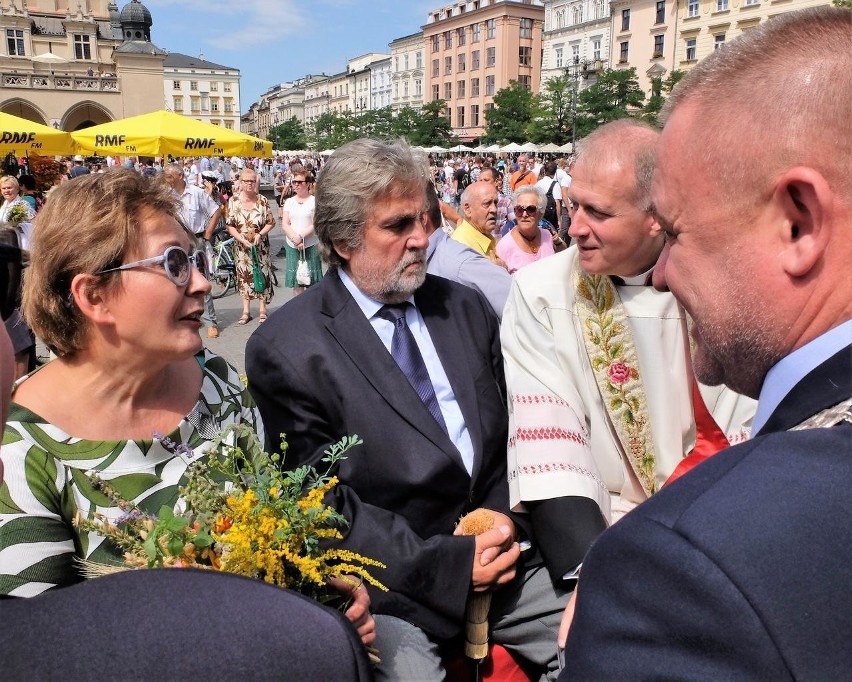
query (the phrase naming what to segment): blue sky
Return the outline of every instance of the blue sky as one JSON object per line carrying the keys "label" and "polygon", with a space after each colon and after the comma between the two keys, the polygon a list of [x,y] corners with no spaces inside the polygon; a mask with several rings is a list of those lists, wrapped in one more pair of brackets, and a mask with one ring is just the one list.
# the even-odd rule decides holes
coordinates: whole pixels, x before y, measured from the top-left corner
{"label": "blue sky", "polygon": [[443,5],[440,0],[142,0],[153,16],[152,41],[160,48],[193,56],[203,53],[205,60],[239,69],[241,73],[241,108],[243,112],[271,86],[310,74],[326,73],[330,75],[345,70],[347,59],[371,52],[389,52],[388,44],[391,40],[418,32],[432,9]]}

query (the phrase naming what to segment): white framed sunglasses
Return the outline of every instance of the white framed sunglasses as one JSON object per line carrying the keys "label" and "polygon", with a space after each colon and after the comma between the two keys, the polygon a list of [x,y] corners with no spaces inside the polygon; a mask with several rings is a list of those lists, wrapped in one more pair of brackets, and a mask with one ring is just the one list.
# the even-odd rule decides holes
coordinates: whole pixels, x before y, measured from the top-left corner
{"label": "white framed sunglasses", "polygon": [[128,263],[116,267],[103,270],[95,274],[105,274],[110,272],[133,269],[149,265],[162,264],[167,276],[176,286],[181,287],[186,285],[190,278],[190,265],[194,266],[204,277],[208,277],[207,261],[205,255],[202,251],[196,251],[191,254],[187,253],[184,249],[178,246],[169,246],[162,255]]}

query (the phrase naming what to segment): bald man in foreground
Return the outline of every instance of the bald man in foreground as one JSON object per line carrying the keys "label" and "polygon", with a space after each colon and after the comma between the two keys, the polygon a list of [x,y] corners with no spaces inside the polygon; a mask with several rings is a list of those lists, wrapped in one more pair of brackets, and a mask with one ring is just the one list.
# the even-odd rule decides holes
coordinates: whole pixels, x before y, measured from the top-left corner
{"label": "bald man in foreground", "polygon": [[852,121],[851,116],[852,11],[825,7],[777,16],[708,57],[685,77],[667,102],[652,193],[655,214],[666,235],[666,244],[654,274],[655,287],[670,289],[694,320],[694,366],[700,382],[722,384],[759,400],[751,440],[714,456],[648,500],[603,534],[586,557],[578,590],[576,612],[567,641],[564,679],[848,679],[852,668],[852,594],[848,587],[852,554],[852,307]]}

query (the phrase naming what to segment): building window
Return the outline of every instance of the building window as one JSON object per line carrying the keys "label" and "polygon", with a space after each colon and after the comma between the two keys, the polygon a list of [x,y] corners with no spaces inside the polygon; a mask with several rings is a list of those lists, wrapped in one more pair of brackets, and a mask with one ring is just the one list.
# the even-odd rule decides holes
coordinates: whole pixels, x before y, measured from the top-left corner
{"label": "building window", "polygon": [[219,111],[219,104],[218,100],[211,100],[210,103],[211,112],[215,113]]}
{"label": "building window", "polygon": [[465,107],[460,105],[457,109],[457,127],[465,127]]}
{"label": "building window", "polygon": [[492,67],[496,65],[496,47],[488,47],[486,55],[486,67]]}
{"label": "building window", "polygon": [[563,48],[558,46],[555,50],[555,64],[556,68],[563,68]]}
{"label": "building window", "polygon": [[226,98],[224,102],[224,109],[226,113],[231,113],[233,108],[232,100],[228,98]]}
{"label": "building window", "polygon": [[486,113],[491,110],[493,110],[495,105],[494,104],[493,102],[490,102],[485,104],[485,111]]}
{"label": "building window", "polygon": [[725,45],[725,33],[719,34],[714,34],[714,50],[717,50]]}
{"label": "building window", "polygon": [[592,41],[593,51],[593,60],[601,60],[601,39],[595,39]]}
{"label": "building window", "polygon": [[471,121],[470,126],[479,126],[479,105],[471,105]]}
{"label": "building window", "polygon": [[452,33],[451,31],[445,31],[443,35],[444,35],[444,49],[452,49],[453,46]]}
{"label": "building window", "polygon": [[174,80],[173,83],[173,89],[178,90],[182,89],[181,88],[181,82],[178,80]]}
{"label": "building window", "polygon": [[458,46],[464,46],[466,43],[466,31],[465,27],[457,28],[457,42]]}
{"label": "building window", "polygon": [[415,68],[420,69],[422,68],[422,52],[418,51],[416,54],[416,64]]}
{"label": "building window", "polygon": [[584,19],[584,9],[583,5],[575,5],[572,9],[572,24],[578,24],[583,23]]}
{"label": "building window", "polygon": [[696,61],[696,38],[690,38],[686,40],[686,61]]}
{"label": "building window", "polygon": [[687,17],[697,17],[699,14],[699,6],[700,0],[688,0],[687,11]]}
{"label": "building window", "polygon": [[433,84],[432,87],[432,100],[438,100],[439,98],[439,85],[437,84]]}
{"label": "building window", "polygon": [[486,29],[487,33],[486,38],[488,39],[492,39],[496,37],[496,19],[489,19],[486,23]]}
{"label": "building window", "polygon": [[495,93],[496,76],[492,75],[486,77],[485,92],[485,96],[493,96]]}
{"label": "building window", "polygon": [[457,98],[461,99],[465,98],[466,81],[460,79],[457,83]]}
{"label": "building window", "polygon": [[519,75],[518,80],[519,85],[527,90],[531,90],[531,75]]}
{"label": "building window", "polygon": [[199,113],[201,107],[200,98],[191,98],[191,113]]}
{"label": "building window", "polygon": [[532,38],[533,20],[529,18],[520,18],[520,38]]}
{"label": "building window", "polygon": [[90,36],[88,35],[74,34],[74,41],[75,59],[80,60],[91,60],[91,51]]}
{"label": "building window", "polygon": [[472,60],[472,70],[477,70],[480,66],[480,50],[475,50],[471,52]]}
{"label": "building window", "polygon": [[225,83],[224,82],[223,87],[224,92],[231,92],[231,83]]}
{"label": "building window", "polygon": [[414,83],[415,87],[415,93],[414,93],[416,97],[422,97],[422,83],[421,79],[415,79]]}
{"label": "building window", "polygon": [[664,35],[660,35],[654,36],[654,45],[653,58],[658,58],[663,56],[664,46]]}
{"label": "building window", "polygon": [[572,62],[576,64],[577,62],[578,64],[579,56],[579,44],[572,44],[571,48],[572,52]]}
{"label": "building window", "polygon": [[457,59],[458,65],[458,72],[460,73],[465,72],[466,68],[466,54],[463,53],[458,55]]}
{"label": "building window", "polygon": [[444,84],[444,100],[452,100],[452,82],[448,82]]}
{"label": "building window", "polygon": [[183,97],[177,97],[177,96],[173,98],[173,111],[178,112],[183,111]]}
{"label": "building window", "polygon": [[440,48],[440,39],[439,35],[436,34],[431,37],[432,43],[432,52],[438,52]]}
{"label": "building window", "polygon": [[623,9],[621,15],[621,31],[628,31],[630,28],[630,8],[626,9]]}
{"label": "building window", "polygon": [[210,91],[213,92],[217,92],[218,90],[218,83],[214,82],[211,82],[210,85]]}
{"label": "building window", "polygon": [[433,59],[432,62],[432,76],[434,77],[438,77],[440,73],[440,64],[439,59]]}
{"label": "building window", "polygon": [[445,57],[445,75],[453,74],[452,73],[452,56],[449,56]]}
{"label": "building window", "polygon": [[657,0],[656,5],[656,14],[655,23],[660,24],[665,23],[665,0]]}
{"label": "building window", "polygon": [[716,3],[716,11],[719,12],[728,10],[728,0],[717,0]]}
{"label": "building window", "polygon": [[407,80],[403,82],[403,93],[405,98],[408,98],[409,94],[409,81]]}
{"label": "building window", "polygon": [[519,65],[524,66],[531,66],[531,47],[525,47],[521,46],[523,47],[519,47]]}
{"label": "building window", "polygon": [[480,94],[480,78],[471,78],[471,97],[478,97]]}
{"label": "building window", "polygon": [[24,42],[24,37],[23,30],[13,29],[6,29],[7,44],[9,56],[26,56]]}
{"label": "building window", "polygon": [[394,92],[394,99],[398,98],[399,94],[399,85],[397,81],[396,83],[395,81],[393,90]]}
{"label": "building window", "polygon": [[475,23],[471,25],[472,33],[472,42],[480,42],[480,35],[481,27],[479,23]]}
{"label": "building window", "polygon": [[629,43],[628,41],[624,41],[620,43],[619,63],[625,63],[628,61]]}
{"label": "building window", "polygon": [[193,91],[197,91],[198,89],[198,82],[196,81],[190,81],[190,90]]}
{"label": "building window", "polygon": [[745,6],[754,6],[759,5],[759,0],[745,0]]}

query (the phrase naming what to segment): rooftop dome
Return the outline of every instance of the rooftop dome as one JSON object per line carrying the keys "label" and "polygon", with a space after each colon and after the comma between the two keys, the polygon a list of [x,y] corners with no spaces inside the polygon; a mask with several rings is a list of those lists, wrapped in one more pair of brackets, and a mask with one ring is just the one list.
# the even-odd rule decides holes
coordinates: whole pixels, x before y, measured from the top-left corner
{"label": "rooftop dome", "polygon": [[130,23],[143,24],[147,27],[151,27],[153,22],[150,11],[138,0],[131,0],[128,4],[123,7],[120,14],[120,21],[123,23]]}

